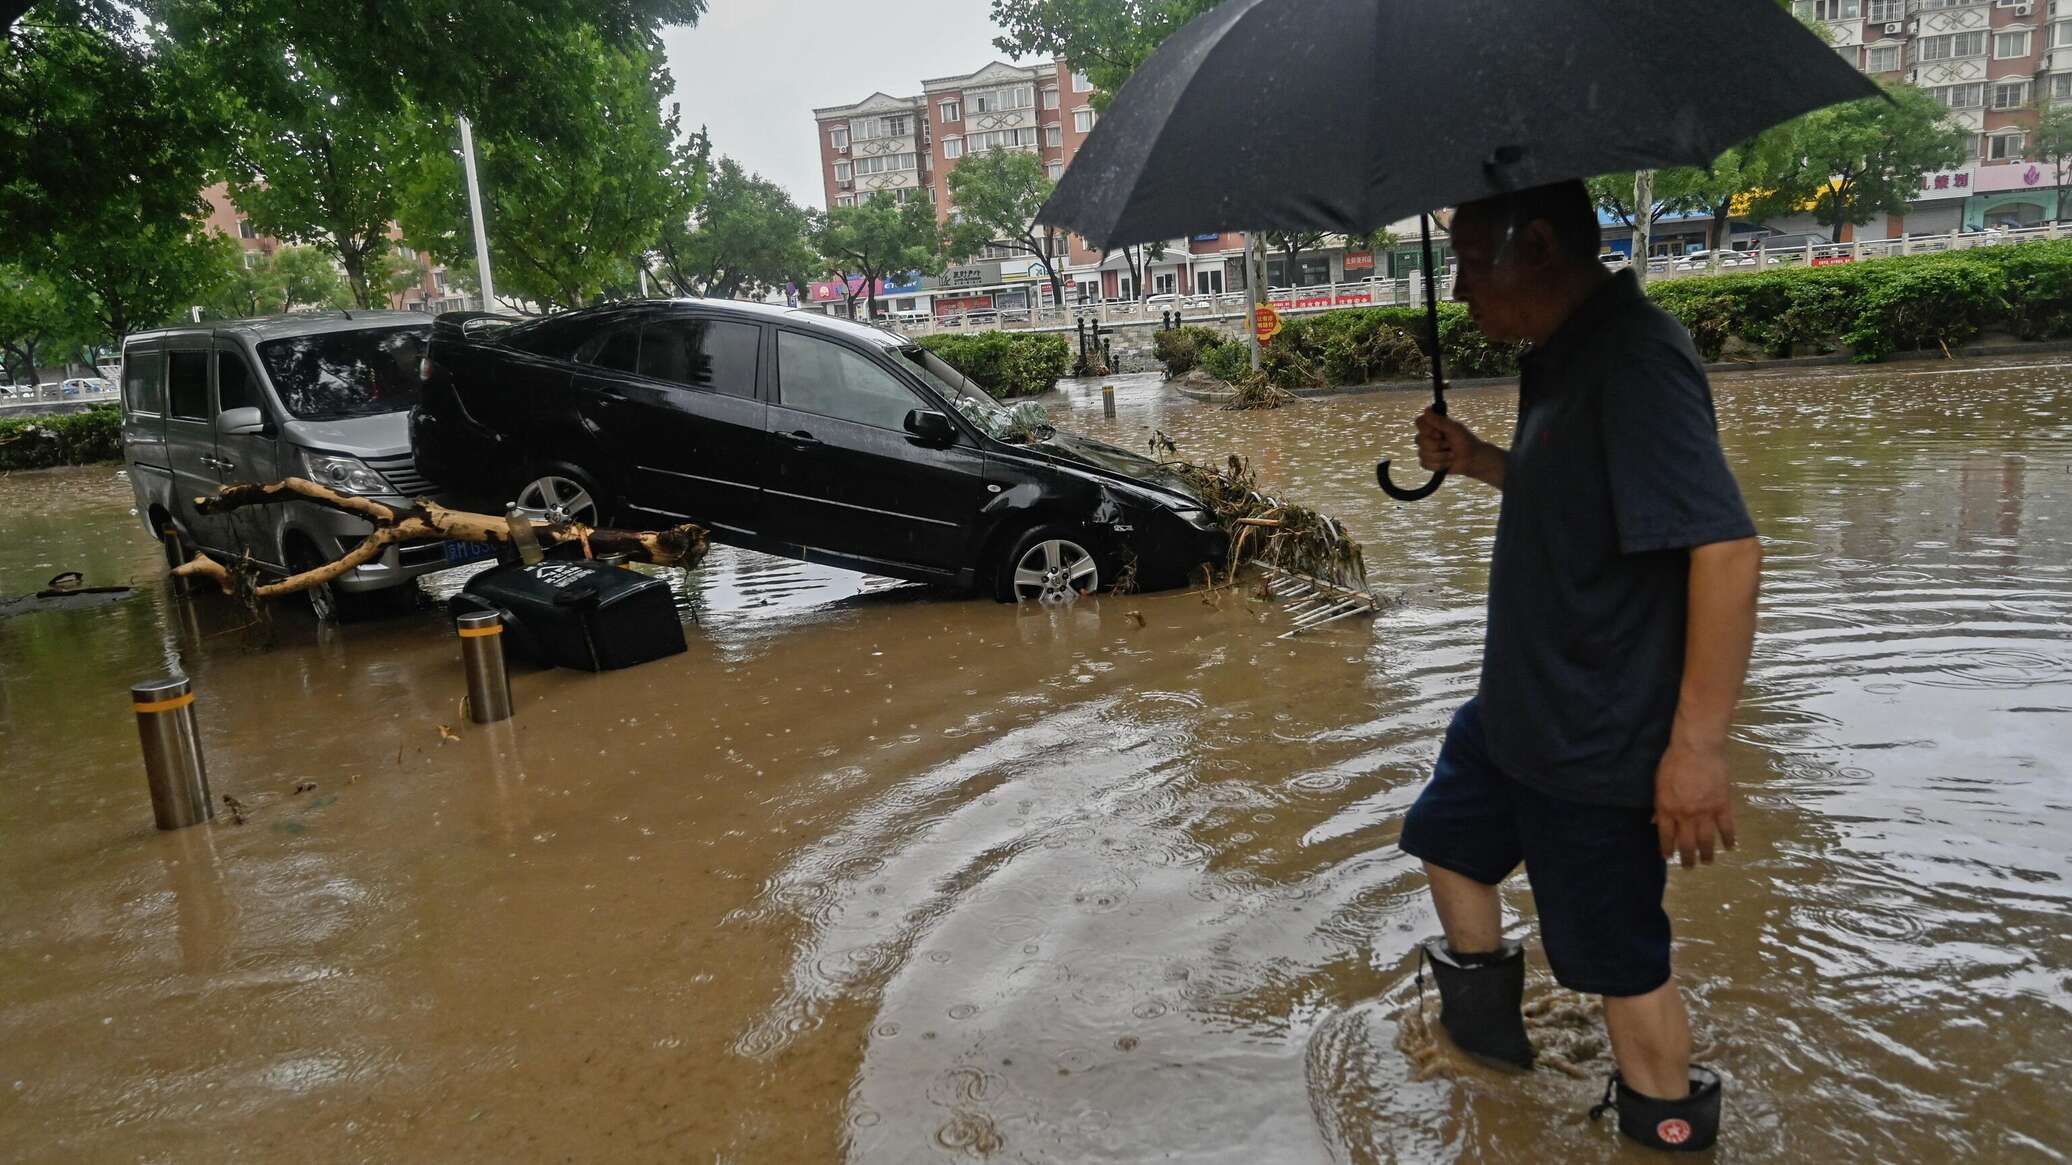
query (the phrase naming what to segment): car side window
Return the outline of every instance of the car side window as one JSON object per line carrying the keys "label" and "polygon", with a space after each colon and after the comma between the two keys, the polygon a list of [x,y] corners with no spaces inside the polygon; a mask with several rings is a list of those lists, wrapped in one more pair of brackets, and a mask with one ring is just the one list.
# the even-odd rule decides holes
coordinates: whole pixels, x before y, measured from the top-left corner
{"label": "car side window", "polygon": [[226,412],[236,408],[254,407],[263,408],[248,365],[242,356],[236,352],[218,351],[217,356],[218,412]]}
{"label": "car side window", "polygon": [[891,374],[852,350],[823,340],[791,332],[779,332],[779,400],[785,407],[901,432],[908,412],[925,406],[925,402]]}
{"label": "car side window", "polygon": [[642,332],[638,372],[644,376],[739,397],[754,397],[761,328],[753,324],[695,318],[651,322]]}
{"label": "car side window", "polygon": [[208,353],[202,352],[176,351],[169,354],[170,373],[169,384],[170,415],[175,418],[189,420],[208,420]]}
{"label": "car side window", "polygon": [[162,414],[165,408],[164,357],[158,352],[132,353],[125,356],[123,373],[124,397],[128,411],[133,414]]}
{"label": "car side window", "polygon": [[574,359],[580,363],[625,372],[635,371],[640,349],[641,330],[638,323],[610,327],[592,336],[576,349]]}

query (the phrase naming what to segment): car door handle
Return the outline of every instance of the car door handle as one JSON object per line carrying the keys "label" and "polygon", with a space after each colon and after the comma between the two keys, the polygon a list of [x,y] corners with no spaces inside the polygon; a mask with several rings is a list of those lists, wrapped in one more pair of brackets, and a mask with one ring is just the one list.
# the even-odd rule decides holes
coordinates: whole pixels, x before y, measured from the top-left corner
{"label": "car door handle", "polygon": [[784,439],[790,442],[797,448],[806,448],[820,445],[822,443],[808,431],[798,430],[780,434]]}
{"label": "car door handle", "polygon": [[215,462],[215,467],[221,471],[227,472],[234,471],[237,467],[236,463],[230,459],[218,458]]}

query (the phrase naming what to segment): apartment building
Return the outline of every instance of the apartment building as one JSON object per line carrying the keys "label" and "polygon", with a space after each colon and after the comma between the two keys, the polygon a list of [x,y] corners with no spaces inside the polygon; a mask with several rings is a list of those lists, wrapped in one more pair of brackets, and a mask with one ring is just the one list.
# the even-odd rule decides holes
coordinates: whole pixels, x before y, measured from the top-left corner
{"label": "apartment building", "polygon": [[[392,225],[389,236],[398,253],[418,270],[419,278],[415,284],[390,297],[389,307],[396,310],[411,310],[436,314],[443,311],[466,310],[474,306],[475,301],[450,282],[447,267],[403,243],[401,229]],[[270,256],[283,244],[278,239],[259,233],[249,218],[233,203],[226,183],[218,183],[205,189],[202,194],[208,210],[204,220],[208,229],[237,241],[242,251],[245,267],[251,268]]]}
{"label": "apartment building", "polygon": [[[991,151],[1013,149],[1038,156],[1052,180],[1060,179],[1097,123],[1090,81],[1061,60],[1034,66],[993,62],[969,73],[922,80],[918,97],[895,97],[880,92],[853,104],[814,110],[827,208],[847,207],[882,191],[901,201],[925,197],[945,224],[956,212],[948,178],[965,159]],[[1242,287],[1240,237],[1220,234],[1173,240],[1135,256],[1101,254],[1076,237],[1060,237],[1056,257],[1062,259],[1068,300],[1134,298],[1141,294],[1212,293]],[[993,247],[915,289],[886,290],[892,312],[928,310],[941,314],[988,310],[1014,311],[1049,302],[1050,290],[1041,264],[1024,250]],[[810,288],[812,305],[831,312],[847,308],[838,282]]]}
{"label": "apartment building", "polygon": [[1997,225],[2033,225],[2059,216],[2053,176],[2035,158],[2029,144],[2040,108],[2072,100],[2072,0],[1795,0],[1794,9],[1801,18],[1823,24],[1837,53],[1877,81],[1913,83],[1942,102],[1968,134],[1967,159],[1952,171],[1928,175],[1908,211],[1862,227],[1863,237],[1897,237]]}

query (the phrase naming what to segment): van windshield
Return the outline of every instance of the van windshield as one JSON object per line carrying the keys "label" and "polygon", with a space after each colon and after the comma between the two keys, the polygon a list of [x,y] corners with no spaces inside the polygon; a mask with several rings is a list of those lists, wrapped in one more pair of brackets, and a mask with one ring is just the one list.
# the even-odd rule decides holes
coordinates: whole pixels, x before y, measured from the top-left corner
{"label": "van windshield", "polygon": [[258,345],[259,356],[286,409],[300,420],[326,420],[406,411],[419,402],[422,365],[430,324],[392,328],[331,332],[267,341]]}

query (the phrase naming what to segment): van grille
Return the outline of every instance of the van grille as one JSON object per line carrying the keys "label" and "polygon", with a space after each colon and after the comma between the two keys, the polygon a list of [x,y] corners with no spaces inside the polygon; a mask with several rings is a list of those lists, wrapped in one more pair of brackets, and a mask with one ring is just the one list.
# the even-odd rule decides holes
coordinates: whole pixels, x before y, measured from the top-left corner
{"label": "van grille", "polygon": [[413,456],[406,454],[401,456],[382,458],[371,457],[365,459],[367,465],[379,473],[394,486],[399,494],[412,499],[435,491],[436,487],[419,473],[415,465]]}

